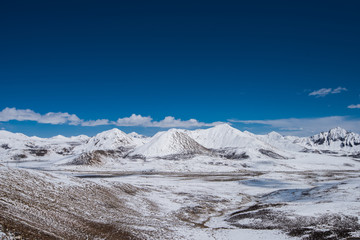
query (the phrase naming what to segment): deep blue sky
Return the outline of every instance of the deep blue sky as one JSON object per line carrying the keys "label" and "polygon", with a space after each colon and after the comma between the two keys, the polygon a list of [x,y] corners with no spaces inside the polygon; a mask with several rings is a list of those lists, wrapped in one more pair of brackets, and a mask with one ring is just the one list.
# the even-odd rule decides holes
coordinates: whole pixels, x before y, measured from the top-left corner
{"label": "deep blue sky", "polygon": [[[347,105],[360,103],[360,1],[325,1],[2,1],[0,5],[0,78],[1,82],[0,111],[5,108],[29,109],[42,114],[49,112],[68,112],[86,120],[105,119],[115,120],[120,117],[127,117],[134,113],[160,120],[167,116],[172,116],[186,120],[194,118],[202,122],[226,121],[230,119],[255,120],[341,116],[360,117],[360,109],[348,109]],[[112,126],[92,127],[41,124],[30,122],[11,121],[0,123],[5,129],[43,136],[62,133],[68,135],[83,133],[91,135]],[[336,88],[343,86],[347,91],[322,97],[309,96],[310,92],[324,88]],[[151,133],[157,129],[140,128],[143,133]]]}

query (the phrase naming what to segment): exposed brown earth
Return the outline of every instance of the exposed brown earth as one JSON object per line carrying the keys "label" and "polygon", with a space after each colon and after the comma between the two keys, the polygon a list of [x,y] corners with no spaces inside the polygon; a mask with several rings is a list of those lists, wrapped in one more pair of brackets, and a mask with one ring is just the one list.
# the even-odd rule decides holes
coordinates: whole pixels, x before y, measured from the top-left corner
{"label": "exposed brown earth", "polygon": [[144,239],[158,235],[159,228],[163,225],[156,216],[147,216],[140,211],[145,210],[150,213],[155,204],[137,197],[139,192],[146,191],[127,184],[115,183],[110,186],[105,186],[75,178],[70,178],[65,183],[54,175],[45,173],[37,173],[25,170],[6,168],[0,168],[0,224],[5,232],[10,233],[14,236],[20,236],[24,239],[93,239],[97,238],[106,239]]}

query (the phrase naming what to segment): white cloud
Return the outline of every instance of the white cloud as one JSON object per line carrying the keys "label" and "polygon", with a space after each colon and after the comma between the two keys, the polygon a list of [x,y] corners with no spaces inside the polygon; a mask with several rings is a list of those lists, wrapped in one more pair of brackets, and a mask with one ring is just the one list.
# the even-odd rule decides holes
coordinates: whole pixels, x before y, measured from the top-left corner
{"label": "white cloud", "polygon": [[339,93],[343,91],[347,91],[347,89],[342,87],[339,87],[335,89],[330,93],[334,94]]}
{"label": "white cloud", "polygon": [[80,124],[82,120],[75,115],[73,114],[65,113],[57,112],[59,113],[49,112],[44,115],[40,115],[40,118],[36,121],[40,123],[57,124],[66,124],[66,123],[70,125],[78,125]]}
{"label": "white cloud", "polygon": [[350,105],[346,108],[355,109],[359,109],[360,108],[360,104],[355,104],[357,105],[353,104],[351,105]]}
{"label": "white cloud", "polygon": [[34,110],[27,109],[5,108],[0,113],[0,120],[1,122],[5,122],[13,120],[22,121],[35,121],[40,123],[57,124],[63,124],[78,125],[81,121],[77,116],[73,114],[65,113],[57,112],[59,113],[50,112],[43,115],[40,114],[33,111]]}
{"label": "white cloud", "polygon": [[186,120],[176,119],[174,117],[170,116],[165,117],[164,119],[159,121],[155,121],[149,116],[144,116],[133,114],[130,117],[120,118],[116,121],[111,121],[107,119],[87,120],[80,119],[77,115],[73,114],[59,112],[57,113],[51,112],[44,114],[37,113],[32,110],[28,109],[4,108],[0,113],[0,122],[7,122],[12,120],[23,121],[34,121],[39,123],[52,124],[54,125],[59,124],[77,125],[86,126],[114,125],[119,126],[132,126],[153,127],[166,128],[177,127],[186,128],[197,127],[214,126],[222,122],[207,123],[201,122],[195,119]]}
{"label": "white cloud", "polygon": [[323,88],[316,91],[312,91],[314,92],[309,93],[309,96],[316,96],[323,97],[331,93],[332,89],[330,88]]}
{"label": "white cloud", "polygon": [[37,121],[41,116],[41,115],[29,109],[23,110],[19,110],[15,108],[4,108],[0,113],[0,121],[2,122],[6,122],[12,120],[24,121],[26,120]]}
{"label": "white cloud", "polygon": [[320,89],[309,93],[309,96],[323,97],[330,94],[335,94],[340,93],[344,91],[347,91],[347,89],[342,87],[338,87],[334,89],[330,88],[322,88]]}
{"label": "white cloud", "polygon": [[109,125],[111,124],[109,120],[107,119],[97,119],[99,120],[95,120],[83,121],[81,122],[81,126],[96,126],[105,125]]}
{"label": "white cloud", "polygon": [[157,121],[153,121],[153,120],[150,116],[146,116],[146,117],[140,115],[132,114],[130,117],[120,118],[116,121],[115,125],[120,126],[134,126],[153,127],[166,128],[177,127],[188,128],[195,127],[214,126],[218,124],[220,124],[220,122],[209,123],[199,122],[198,120],[194,119],[187,120],[175,119],[174,117],[170,116],[165,117],[163,120]]}
{"label": "white cloud", "polygon": [[[339,126],[347,130],[356,132],[360,132],[360,119],[356,119],[345,116],[329,116],[331,117],[313,118],[290,118],[286,119],[264,120],[230,120],[228,121],[246,124],[258,124],[263,125],[266,127],[278,129],[281,133],[289,135],[309,136],[320,132],[321,131],[326,131],[332,128]],[[288,132],[291,131],[291,133]]]}
{"label": "white cloud", "polygon": [[157,127],[165,128],[176,127],[188,128],[195,127],[214,126],[220,124],[221,124],[221,122],[217,122],[209,123],[199,122],[198,120],[194,119],[192,119],[184,121],[180,119],[175,119],[175,118],[171,116],[168,116],[163,119],[163,120],[156,122],[152,122],[152,126]]}
{"label": "white cloud", "polygon": [[132,114],[130,117],[120,118],[117,120],[115,124],[118,126],[147,126],[151,125],[152,121],[152,118],[150,117],[144,117],[140,115]]}

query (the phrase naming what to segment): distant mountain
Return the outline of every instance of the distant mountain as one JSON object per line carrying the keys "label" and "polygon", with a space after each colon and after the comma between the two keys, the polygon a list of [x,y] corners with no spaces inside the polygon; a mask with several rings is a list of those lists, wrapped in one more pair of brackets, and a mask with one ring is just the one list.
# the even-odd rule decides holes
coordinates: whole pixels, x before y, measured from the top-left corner
{"label": "distant mountain", "polygon": [[356,151],[360,151],[360,135],[356,133],[350,132],[342,128],[338,127],[330,130],[326,132],[322,132],[313,136],[304,139],[300,142],[305,145],[309,147],[321,149],[334,150],[334,151],[339,150],[352,152]]}
{"label": "distant mountain", "polygon": [[132,138],[135,144],[138,146],[142,145],[150,141],[151,138],[137,133],[136,132],[132,132],[127,135]]}
{"label": "distant mountain", "polygon": [[43,158],[48,158],[57,159],[74,154],[73,150],[76,146],[80,146],[85,144],[90,137],[83,135],[71,137],[70,138],[59,135],[51,138],[42,138],[34,136],[30,137],[20,133],[13,133],[6,131],[0,131],[0,160],[14,160],[19,161],[36,159]]}

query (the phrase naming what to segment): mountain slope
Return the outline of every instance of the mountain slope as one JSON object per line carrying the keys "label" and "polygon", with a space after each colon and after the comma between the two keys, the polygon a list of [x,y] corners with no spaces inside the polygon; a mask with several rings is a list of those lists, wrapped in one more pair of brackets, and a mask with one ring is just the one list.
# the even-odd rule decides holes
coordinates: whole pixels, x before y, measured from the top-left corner
{"label": "mountain slope", "polygon": [[207,129],[202,129],[188,132],[189,136],[190,136],[196,141],[207,148],[216,149],[227,149],[228,153],[233,152],[236,154],[244,153],[253,158],[269,157],[272,158],[287,158],[288,153],[282,151],[257,138],[256,135],[246,132],[242,132],[239,130],[234,128],[227,124],[223,124]]}
{"label": "mountain slope", "polygon": [[131,139],[132,137],[132,139],[136,146],[140,146],[150,141],[150,137],[147,137],[143,135],[139,134],[135,132],[130,132],[132,133],[127,134]]}
{"label": "mountain slope", "polygon": [[294,139],[287,137],[288,136],[285,137],[276,132],[273,131],[265,135],[256,135],[256,137],[262,141],[267,143],[277,148],[282,150],[293,151],[302,151],[304,148],[305,147],[295,143],[294,144]]}
{"label": "mountain slope", "polygon": [[164,217],[155,211],[150,211],[157,204],[146,198],[142,189],[129,184],[116,183],[110,184],[98,184],[92,181],[46,172],[13,168],[5,168],[0,165],[0,225],[9,231],[18,234],[23,237],[2,238],[0,233],[0,239],[130,239],[154,239],[162,235],[162,229],[166,228]]}
{"label": "mountain slope", "polygon": [[114,150],[125,147],[133,147],[136,145],[133,139],[125,133],[120,130],[116,128],[110,130],[102,132],[93,137],[90,138],[87,142],[87,143],[77,149],[80,150],[85,151],[104,150]]}
{"label": "mountain slope", "polygon": [[135,149],[136,150],[129,155],[134,156],[138,155],[143,156],[147,158],[158,157],[165,157],[165,156],[181,154],[181,155],[192,154],[196,154],[207,153],[208,151],[206,148],[198,143],[193,139],[187,135],[184,131],[175,129],[171,129],[165,132],[160,132],[155,135],[149,142]]}
{"label": "mountain slope", "polygon": [[212,148],[216,149],[228,147],[238,147],[242,148],[256,146],[260,146],[258,145],[264,146],[264,144],[260,141],[246,133],[242,132],[239,130],[234,128],[227,124],[223,124],[207,129],[202,129],[191,131],[188,134],[196,141],[208,148]]}
{"label": "mountain slope", "polygon": [[45,159],[43,158],[52,159],[58,159],[63,157],[69,155],[73,154],[73,150],[75,146],[83,145],[87,141],[88,137],[84,135],[77,136],[68,138],[60,135],[51,138],[29,137],[23,134],[19,133],[13,133],[6,131],[0,131],[0,158],[8,161],[13,160],[20,161],[24,160]]}

